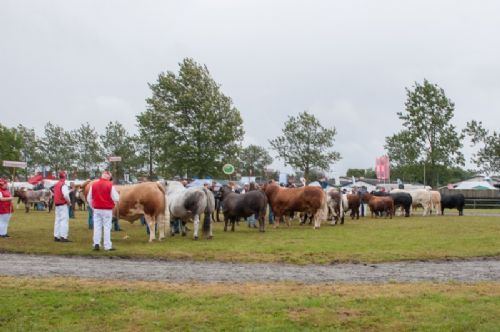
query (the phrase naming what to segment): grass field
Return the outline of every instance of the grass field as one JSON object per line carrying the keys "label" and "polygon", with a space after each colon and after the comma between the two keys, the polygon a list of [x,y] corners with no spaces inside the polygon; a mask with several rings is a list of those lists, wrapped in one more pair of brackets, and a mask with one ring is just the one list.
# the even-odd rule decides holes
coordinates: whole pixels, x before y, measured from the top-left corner
{"label": "grass field", "polygon": [[500,256],[500,217],[458,216],[442,216],[383,219],[362,218],[358,221],[347,220],[345,225],[332,227],[325,223],[318,231],[309,226],[299,226],[297,221],[290,229],[283,227],[276,229],[268,226],[265,233],[260,233],[241,222],[235,233],[222,231],[222,223],[216,223],[213,240],[203,240],[195,241],[191,239],[192,232],[186,237],[176,236],[161,242],[148,243],[145,228],[138,223],[131,224],[125,221],[120,221],[124,231],[112,233],[113,246],[118,249],[111,253],[91,251],[92,232],[87,229],[86,212],[77,211],[77,219],[70,220],[70,238],[73,243],[58,243],[53,241],[53,213],[38,211],[27,214],[20,210],[15,213],[10,223],[9,232],[12,238],[0,239],[0,251],[43,254],[82,255],[117,255],[123,257],[146,257],[168,259],[184,259],[252,262],[282,262],[296,264],[344,262],[376,262],[408,260],[462,258],[481,256]]}
{"label": "grass field", "polygon": [[500,283],[462,284],[433,284],[429,283],[369,285],[365,284],[328,284],[310,285],[291,283],[251,284],[181,284],[149,282],[99,281],[60,278],[42,279],[0,277],[0,292],[2,296],[0,303],[0,329],[12,331],[50,330],[67,331],[113,331],[117,330],[134,331],[200,331],[227,330],[278,331],[315,330],[396,331],[406,330],[419,331],[497,331],[500,324]]}

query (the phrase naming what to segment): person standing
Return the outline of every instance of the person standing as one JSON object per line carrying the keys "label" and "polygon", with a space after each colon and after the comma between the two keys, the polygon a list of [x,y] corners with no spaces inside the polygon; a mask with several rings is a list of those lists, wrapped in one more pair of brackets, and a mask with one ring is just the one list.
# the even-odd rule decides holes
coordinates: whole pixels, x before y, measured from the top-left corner
{"label": "person standing", "polygon": [[93,183],[87,196],[87,201],[93,210],[93,250],[100,250],[101,238],[103,238],[104,250],[108,251],[115,250],[112,246],[111,238],[112,212],[115,205],[119,200],[119,195],[110,180],[112,174],[108,171],[104,171],[99,180]]}
{"label": "person standing", "polygon": [[59,180],[54,187],[55,220],[54,227],[54,241],[59,242],[72,242],[68,239],[69,227],[69,210],[68,206],[71,204],[69,195],[69,191],[68,187],[65,183],[66,177],[65,173],[62,170],[59,174]]}
{"label": "person standing", "polygon": [[8,227],[11,216],[13,212],[13,207],[12,202],[13,198],[8,188],[8,184],[6,180],[0,178],[0,238],[6,238],[10,237],[8,234]]}
{"label": "person standing", "polygon": [[76,191],[74,182],[70,182],[69,196],[70,198],[70,205],[68,206],[69,212],[69,218],[74,219],[75,217],[76,198]]}

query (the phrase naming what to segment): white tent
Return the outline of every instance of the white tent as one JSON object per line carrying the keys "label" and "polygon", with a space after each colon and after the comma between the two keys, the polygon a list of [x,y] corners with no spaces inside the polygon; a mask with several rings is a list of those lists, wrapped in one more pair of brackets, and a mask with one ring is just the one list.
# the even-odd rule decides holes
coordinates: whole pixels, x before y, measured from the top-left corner
{"label": "white tent", "polygon": [[460,183],[453,189],[468,189],[485,190],[489,189],[494,190],[499,190],[490,183],[486,181],[465,181]]}

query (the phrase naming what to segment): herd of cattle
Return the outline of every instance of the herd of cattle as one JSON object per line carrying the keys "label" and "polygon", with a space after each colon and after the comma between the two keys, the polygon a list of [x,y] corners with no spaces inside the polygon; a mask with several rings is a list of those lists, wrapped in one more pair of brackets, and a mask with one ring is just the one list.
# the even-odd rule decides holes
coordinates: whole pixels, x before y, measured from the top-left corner
{"label": "herd of cattle", "polygon": [[[321,187],[305,186],[297,188],[284,188],[273,182],[264,184],[261,188],[241,194],[235,193],[232,188],[225,185],[215,191],[204,188],[185,188],[180,182],[175,181],[151,182],[115,187],[120,194],[120,199],[113,212],[114,216],[132,222],[143,216],[151,230],[157,225],[160,239],[165,238],[165,230],[170,228],[170,220],[180,220],[182,225],[191,220],[194,224],[194,238],[198,240],[198,231],[201,215],[204,215],[202,231],[206,238],[212,238],[212,224],[215,220],[219,221],[219,211],[223,213],[226,231],[230,222],[232,232],[238,220],[255,215],[259,222],[259,231],[263,232],[265,227],[265,217],[269,207],[269,213],[273,214],[276,228],[281,221],[289,224],[295,213],[301,213],[303,225],[309,218],[309,224],[314,223],[314,228],[319,228],[322,220],[332,220],[332,224],[344,223],[345,215],[350,211],[350,217],[359,219],[361,205],[365,204],[369,207],[372,218],[382,216],[391,218],[399,211],[407,217],[418,207],[423,208],[423,215],[443,213],[445,208],[458,208],[459,215],[463,215],[465,198],[461,193],[444,195],[436,191],[422,189],[412,190],[395,189],[390,192],[370,192],[346,194],[336,189],[323,190]],[[32,203],[44,203],[51,212],[52,194],[49,189],[35,191],[19,190],[13,194],[25,204],[27,213]],[[89,180],[80,185],[76,190],[76,197],[80,204],[85,204],[85,198],[92,182]],[[150,232],[150,242],[156,238],[155,232]]]}

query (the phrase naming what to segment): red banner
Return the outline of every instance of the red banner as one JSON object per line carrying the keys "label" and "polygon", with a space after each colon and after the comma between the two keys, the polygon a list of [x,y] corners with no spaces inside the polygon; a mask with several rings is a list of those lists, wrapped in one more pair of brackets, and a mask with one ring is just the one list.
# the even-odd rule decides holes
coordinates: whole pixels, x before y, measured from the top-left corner
{"label": "red banner", "polygon": [[382,180],[389,180],[390,178],[390,166],[389,157],[387,156],[383,156],[376,158],[376,162],[375,169],[377,177],[377,179]]}

